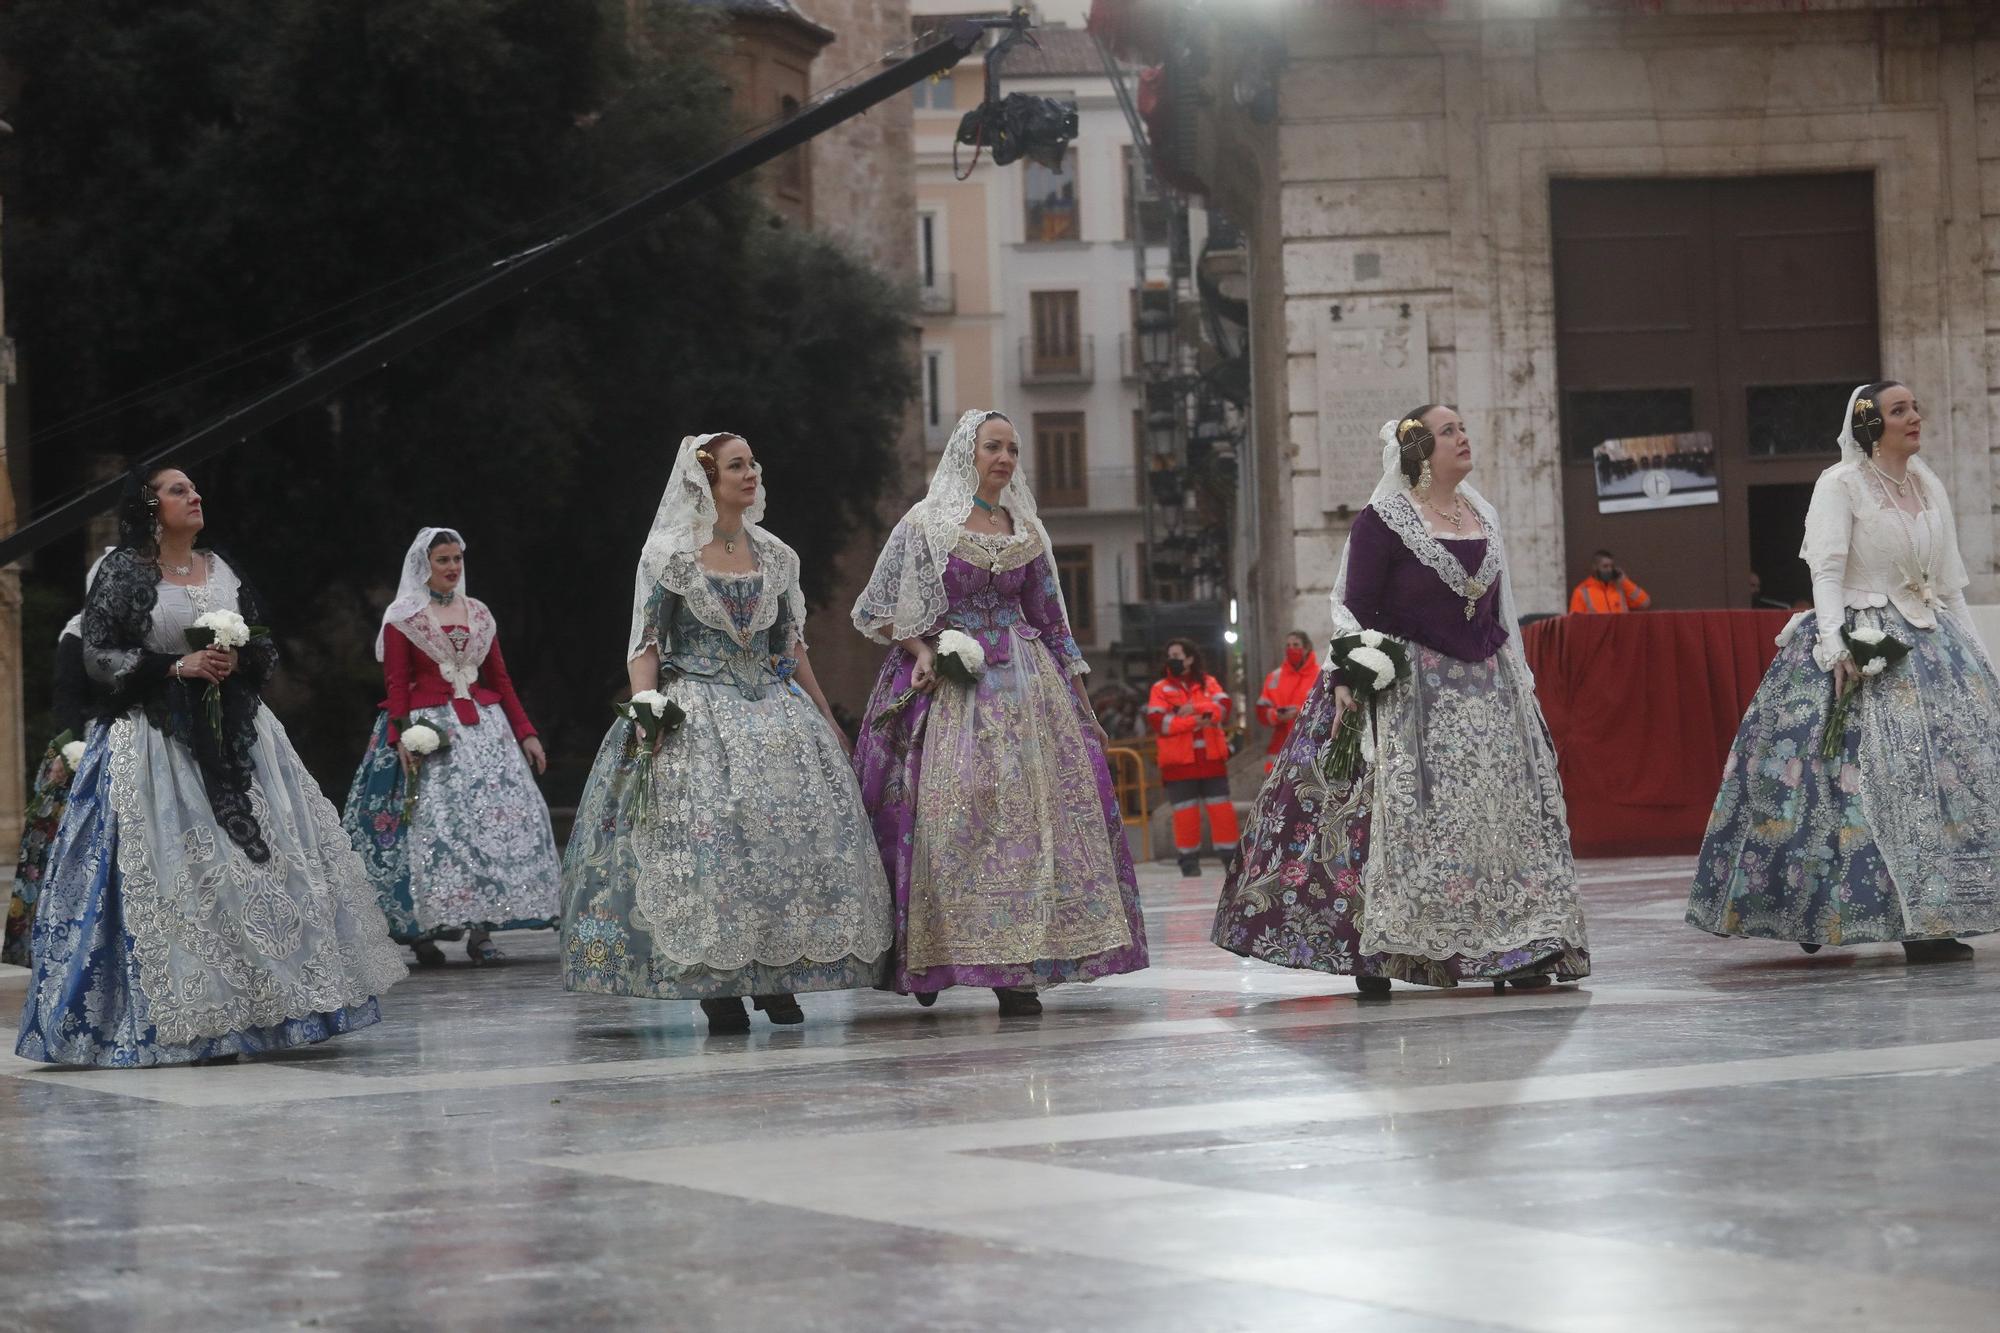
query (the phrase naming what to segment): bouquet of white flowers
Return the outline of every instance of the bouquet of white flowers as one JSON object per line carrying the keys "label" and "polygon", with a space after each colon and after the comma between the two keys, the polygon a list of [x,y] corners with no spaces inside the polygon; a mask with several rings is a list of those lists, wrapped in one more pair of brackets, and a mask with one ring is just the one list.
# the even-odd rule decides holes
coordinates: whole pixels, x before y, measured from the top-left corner
{"label": "bouquet of white flowers", "polygon": [[86,746],[84,741],[75,740],[62,745],[60,755],[65,765],[73,774],[80,764],[85,752]]}
{"label": "bouquet of white flowers", "polygon": [[[1864,680],[1878,676],[1908,655],[1912,647],[1879,629],[1857,627],[1852,629],[1842,628],[1841,636],[1855,665]],[[1821,760],[1832,762],[1842,755],[1844,734],[1855,696],[1863,681],[1856,681],[1838,696],[1833,705],[1820,749]]]}
{"label": "bouquet of white flowers", "polygon": [[1321,771],[1330,782],[1350,781],[1359,765],[1364,707],[1371,713],[1377,696],[1411,674],[1407,648],[1400,642],[1376,631],[1364,630],[1358,633],[1336,637],[1329,644],[1327,668],[1355,697],[1356,705],[1341,717],[1321,756]]}
{"label": "bouquet of white flowers", "polygon": [[[613,705],[614,711],[633,724],[632,753],[650,757],[659,738],[670,735],[685,723],[686,715],[683,708],[656,689],[635,691],[626,703]],[[649,819],[654,805],[654,766],[649,762],[646,768],[635,818],[643,822]]]}
{"label": "bouquet of white flowers", "polygon": [[[958,630],[947,629],[939,635],[933,661],[933,668],[939,680],[962,686],[975,686],[986,670],[986,660],[983,647],[978,640]],[[886,728],[891,720],[923,692],[912,686],[887,705],[874,719],[873,726],[878,730]]]}
{"label": "bouquet of white flowers", "polygon": [[[240,614],[232,611],[212,611],[200,615],[184,635],[191,651],[210,649],[235,650],[246,646],[252,639],[266,637],[269,632],[265,627],[248,625]],[[221,683],[211,682],[204,694],[209,721],[219,745],[222,739]]]}
{"label": "bouquet of white flowers", "polygon": [[654,688],[635,692],[626,703],[613,705],[615,712],[633,723],[639,742],[650,747],[659,736],[672,733],[685,723],[685,711]]}
{"label": "bouquet of white flowers", "polygon": [[[420,760],[450,747],[449,735],[424,721],[403,718],[395,720],[401,746],[411,755]],[[405,803],[405,822],[412,816],[418,795],[421,764],[411,766],[407,775]]]}

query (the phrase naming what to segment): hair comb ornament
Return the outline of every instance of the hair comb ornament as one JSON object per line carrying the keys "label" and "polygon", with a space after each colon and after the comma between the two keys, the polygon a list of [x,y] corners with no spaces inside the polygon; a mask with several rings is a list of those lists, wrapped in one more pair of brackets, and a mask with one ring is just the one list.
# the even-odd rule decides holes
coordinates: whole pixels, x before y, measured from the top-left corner
{"label": "hair comb ornament", "polygon": [[1880,440],[1884,425],[1883,418],[1875,399],[1865,396],[1856,400],[1853,412],[1852,427],[1856,441],[1867,452],[1872,454],[1874,447]]}
{"label": "hair comb ornament", "polygon": [[1417,418],[1412,417],[1404,419],[1399,425],[1397,433],[1399,441],[1407,442],[1413,433],[1421,432],[1425,429],[1421,420]]}

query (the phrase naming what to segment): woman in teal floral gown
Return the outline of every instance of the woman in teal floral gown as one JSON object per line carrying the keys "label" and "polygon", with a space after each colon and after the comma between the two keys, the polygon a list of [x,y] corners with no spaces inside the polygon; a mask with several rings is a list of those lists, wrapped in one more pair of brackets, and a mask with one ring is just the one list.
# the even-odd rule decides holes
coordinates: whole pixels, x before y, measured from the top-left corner
{"label": "woman in teal floral gown", "polygon": [[622,717],[606,735],[587,783],[565,855],[561,935],[565,986],[572,991],[700,1001],[713,1033],[747,1030],[746,995],[776,1024],[803,1021],[798,992],[872,987],[883,979],[893,938],[888,887],[845,749],[806,659],[798,557],[757,524],[764,506],[760,469],[741,437],[722,434],[685,438],[640,561],[627,670],[634,694],[656,688],[685,718],[650,748]]}

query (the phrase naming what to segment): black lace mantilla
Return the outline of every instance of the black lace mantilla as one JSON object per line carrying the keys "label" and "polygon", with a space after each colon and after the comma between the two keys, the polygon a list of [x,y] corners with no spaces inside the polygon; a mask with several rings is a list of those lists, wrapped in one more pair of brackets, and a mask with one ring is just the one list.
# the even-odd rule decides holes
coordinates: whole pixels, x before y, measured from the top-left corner
{"label": "black lace mantilla", "polygon": [[[170,668],[181,654],[153,651],[145,646],[158,596],[160,572],[157,560],[133,548],[121,548],[106,558],[89,593],[83,619],[85,669],[106,691],[96,699],[99,715],[110,721],[139,710],[150,724],[189,747],[201,771],[213,813],[229,837],[253,862],[267,862],[271,853],[251,809],[252,755],[261,690],[277,666],[277,651],[271,637],[257,638],[240,650],[238,669],[222,686],[221,741],[210,726],[204,697],[208,682],[173,678]],[[264,624],[260,598],[231,562],[239,582],[238,611],[250,624]]]}

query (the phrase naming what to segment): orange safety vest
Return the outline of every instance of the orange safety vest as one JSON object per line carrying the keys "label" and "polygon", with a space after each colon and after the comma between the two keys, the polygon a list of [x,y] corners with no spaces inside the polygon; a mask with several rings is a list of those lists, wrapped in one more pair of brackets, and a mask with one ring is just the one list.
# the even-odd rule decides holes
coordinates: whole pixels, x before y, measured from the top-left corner
{"label": "orange safety vest", "polygon": [[1315,655],[1309,649],[1299,668],[1295,669],[1288,664],[1282,664],[1268,675],[1257,703],[1257,715],[1260,722],[1273,730],[1266,754],[1273,757],[1280,752],[1296,719],[1281,719],[1276,715],[1280,709],[1297,709],[1302,708],[1319,674],[1319,665]]}
{"label": "orange safety vest", "polygon": [[1593,575],[1586,578],[1574,588],[1569,608],[1571,614],[1621,614],[1629,611],[1645,609],[1650,606],[1650,595],[1628,577],[1622,576],[1616,584],[1606,584]]}
{"label": "orange safety vest", "polygon": [[[1225,775],[1230,754],[1223,726],[1230,716],[1232,701],[1212,675],[1198,679],[1163,677],[1151,689],[1147,710],[1148,727],[1159,737],[1157,756],[1164,782]],[[1192,706],[1190,715],[1172,716],[1182,706]]]}

